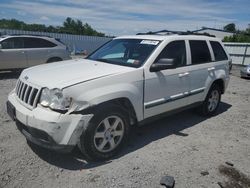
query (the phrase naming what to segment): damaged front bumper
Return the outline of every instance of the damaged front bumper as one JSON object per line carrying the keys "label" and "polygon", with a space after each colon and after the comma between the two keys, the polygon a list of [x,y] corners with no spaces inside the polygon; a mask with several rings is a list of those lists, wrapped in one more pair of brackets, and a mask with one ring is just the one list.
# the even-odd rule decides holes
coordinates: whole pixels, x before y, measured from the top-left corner
{"label": "damaged front bumper", "polygon": [[[14,92],[11,92],[8,98],[7,106],[8,112],[12,117],[16,122],[18,128],[24,135],[28,140],[36,144],[49,149],[65,151],[69,151],[77,144],[82,133],[84,129],[89,122],[93,115],[94,114],[62,114],[42,107],[38,105],[35,109],[29,109],[22,105]],[[10,108],[12,108],[12,113],[10,114]]]}

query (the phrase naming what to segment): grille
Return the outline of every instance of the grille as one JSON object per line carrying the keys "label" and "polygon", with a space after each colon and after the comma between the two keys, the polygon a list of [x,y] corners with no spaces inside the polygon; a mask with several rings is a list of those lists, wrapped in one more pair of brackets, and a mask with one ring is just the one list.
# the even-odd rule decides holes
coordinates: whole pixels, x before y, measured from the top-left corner
{"label": "grille", "polygon": [[31,86],[26,83],[25,83],[20,80],[18,80],[15,91],[18,98],[26,104],[27,104],[32,107],[36,107],[38,98],[39,96],[39,89],[36,88]]}

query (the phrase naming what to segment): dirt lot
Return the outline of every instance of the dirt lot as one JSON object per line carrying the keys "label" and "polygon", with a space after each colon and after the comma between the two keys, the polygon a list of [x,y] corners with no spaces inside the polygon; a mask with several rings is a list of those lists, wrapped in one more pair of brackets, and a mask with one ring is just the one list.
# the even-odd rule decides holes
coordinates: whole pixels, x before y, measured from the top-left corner
{"label": "dirt lot", "polygon": [[180,188],[198,188],[205,187],[209,188],[232,187],[250,187],[250,80],[241,79],[235,76],[231,76],[231,80],[227,92],[222,98],[222,103],[216,116],[207,119],[197,115],[191,110],[183,112],[149,124],[141,128],[133,130],[129,144],[118,157],[105,163],[87,163],[81,156],[77,148],[71,154],[60,154],[49,151],[27,143],[24,137],[17,129],[15,125],[6,114],[5,103],[7,99],[7,95],[15,85],[16,77],[10,74],[0,74],[0,187],[89,187],[93,188],[102,187],[161,187],[159,184],[160,180],[163,175],[170,175],[174,177],[176,181],[175,187]]}

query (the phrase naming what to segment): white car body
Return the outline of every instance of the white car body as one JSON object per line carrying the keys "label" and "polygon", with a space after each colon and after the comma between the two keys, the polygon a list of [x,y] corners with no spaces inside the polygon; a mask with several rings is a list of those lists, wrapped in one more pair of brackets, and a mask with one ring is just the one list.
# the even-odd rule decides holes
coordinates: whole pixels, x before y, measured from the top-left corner
{"label": "white car body", "polygon": [[[70,59],[69,53],[66,46],[60,42],[53,38],[49,37],[41,36],[19,35],[12,36],[6,36],[0,37],[0,46],[1,44],[0,53],[0,70],[22,69],[25,68],[41,64]],[[39,47],[39,41],[42,42]],[[48,46],[45,45],[48,44]]]}
{"label": "white car body", "polygon": [[[58,146],[75,146],[78,142],[82,131],[94,115],[90,113],[79,113],[86,109],[110,101],[118,99],[125,99],[129,101],[135,113],[136,122],[140,122],[154,116],[204,101],[211,86],[214,82],[219,80],[223,85],[223,93],[228,85],[229,77],[229,64],[230,58],[227,53],[227,60],[219,61],[215,61],[214,53],[208,41],[216,41],[222,44],[218,39],[210,37],[187,35],[172,35],[168,36],[150,35],[138,35],[134,36],[129,36],[119,37],[115,39],[135,39],[158,40],[161,42],[141,67],[137,68],[116,65],[84,59],[71,60],[53,64],[41,65],[24,70],[20,77],[16,88],[9,95],[8,100],[16,109],[15,119],[23,125],[37,129],[47,133],[53,140],[56,144],[54,149]],[[150,72],[150,67],[165,46],[171,42],[178,40],[185,40],[186,50],[187,66],[155,72]],[[65,113],[56,112],[39,104],[39,93],[44,86],[50,89],[57,88],[62,89],[64,95],[73,98],[73,103],[69,110]],[[191,65],[191,57],[189,44],[189,40],[205,40],[208,45],[212,60],[212,62],[195,65]],[[34,105],[30,105],[24,102],[20,98],[19,93],[25,92],[20,90],[20,82],[24,83],[33,88],[37,88],[38,92],[34,100]],[[50,148],[51,147],[32,140],[36,143]],[[29,139],[29,134],[24,133],[28,139]]]}

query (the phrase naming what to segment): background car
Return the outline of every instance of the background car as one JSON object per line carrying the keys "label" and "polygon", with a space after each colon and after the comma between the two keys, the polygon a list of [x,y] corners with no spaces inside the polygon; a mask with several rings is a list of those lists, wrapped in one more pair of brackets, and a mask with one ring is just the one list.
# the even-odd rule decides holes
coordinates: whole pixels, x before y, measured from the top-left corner
{"label": "background car", "polygon": [[240,70],[240,74],[242,78],[250,78],[250,64],[244,67]]}
{"label": "background car", "polygon": [[64,44],[59,41],[51,37],[37,36],[19,35],[17,36],[4,36],[0,37],[0,70],[20,69],[37,65],[70,59],[69,52]]}

